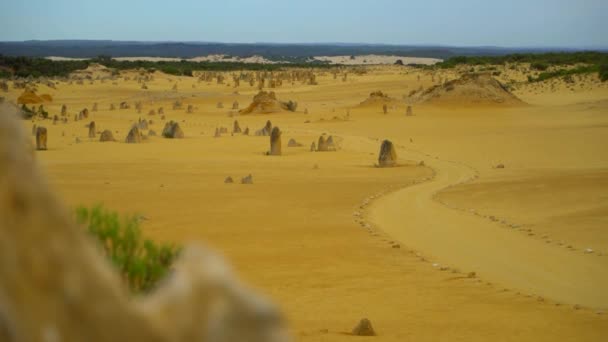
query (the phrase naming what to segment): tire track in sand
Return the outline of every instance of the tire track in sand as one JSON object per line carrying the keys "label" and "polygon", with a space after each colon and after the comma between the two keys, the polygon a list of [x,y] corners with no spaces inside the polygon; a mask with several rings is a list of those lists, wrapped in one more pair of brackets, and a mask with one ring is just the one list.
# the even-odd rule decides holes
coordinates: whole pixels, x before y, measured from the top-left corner
{"label": "tire track in sand", "polygon": [[426,164],[434,170],[435,176],[429,181],[408,186],[375,199],[370,205],[367,218],[374,226],[401,243],[422,252],[426,256],[443,264],[475,272],[485,279],[522,292],[564,303],[592,308],[608,308],[608,258],[594,258],[548,244],[541,240],[529,238],[512,230],[499,228],[499,224],[463,211],[450,209],[433,198],[442,189],[478,178],[475,170],[463,164],[434,158],[421,152],[411,151],[404,152],[400,153],[411,159],[424,159]]}

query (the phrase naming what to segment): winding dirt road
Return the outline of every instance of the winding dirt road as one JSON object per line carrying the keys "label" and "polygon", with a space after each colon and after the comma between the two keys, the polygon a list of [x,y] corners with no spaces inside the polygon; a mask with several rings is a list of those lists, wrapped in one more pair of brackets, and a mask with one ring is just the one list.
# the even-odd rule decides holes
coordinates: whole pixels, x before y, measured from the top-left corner
{"label": "winding dirt road", "polygon": [[[424,157],[426,164],[435,170],[437,177],[427,182],[407,187],[377,199],[370,208],[368,219],[380,229],[409,248],[414,249],[437,264],[459,269],[464,272],[474,272],[485,280],[499,284],[503,287],[563,303],[594,308],[608,308],[608,257],[585,253],[581,250],[573,251],[532,238],[513,229],[466,211],[451,209],[433,199],[435,194],[446,187],[467,181],[476,176],[474,170],[461,164]],[[420,159],[421,155],[411,152],[400,151],[400,157]]]}

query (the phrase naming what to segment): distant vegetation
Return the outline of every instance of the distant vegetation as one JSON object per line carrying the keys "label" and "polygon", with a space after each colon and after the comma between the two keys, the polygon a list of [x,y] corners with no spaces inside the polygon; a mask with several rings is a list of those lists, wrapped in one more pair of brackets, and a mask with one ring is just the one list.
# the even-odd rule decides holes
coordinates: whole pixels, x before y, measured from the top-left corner
{"label": "distant vegetation", "polygon": [[141,42],[78,40],[56,40],[46,41],[0,42],[0,54],[11,56],[26,56],[37,57],[56,56],[82,58],[93,58],[99,55],[109,55],[119,57],[143,56],[158,57],[190,58],[194,57],[220,54],[244,58],[256,55],[275,61],[300,63],[314,56],[350,56],[374,54],[416,57],[447,58],[460,55],[499,55],[518,52],[538,52],[543,51],[538,49],[513,49],[466,47],[419,46],[372,44],[288,44],[254,43],[235,44],[195,42]]}
{"label": "distant vegetation", "polygon": [[[544,71],[536,77],[529,76],[529,82],[543,81],[555,77],[570,77],[576,74],[582,74],[598,72],[601,80],[606,82],[606,65],[608,65],[608,53],[598,52],[572,52],[568,53],[553,53],[531,54],[514,54],[502,56],[477,56],[471,57],[463,56],[451,58],[443,62],[437,64],[430,68],[453,68],[460,65],[471,66],[481,66],[502,65],[518,63],[530,63],[531,70]],[[562,68],[565,66],[577,66],[573,68]],[[555,70],[548,71],[551,67]]]}
{"label": "distant vegetation", "polygon": [[88,60],[81,60],[55,61],[44,58],[32,57],[9,57],[0,55],[0,72],[4,73],[0,77],[9,77],[10,73],[6,70],[11,70],[13,75],[19,77],[65,77],[75,71],[85,69],[92,63],[97,63],[118,70],[126,70],[143,68],[150,71],[157,70],[173,75],[184,76],[192,76],[194,71],[230,71],[249,70],[272,71],[287,68],[331,68],[339,66],[320,61],[312,62],[265,64],[259,63],[221,62],[196,62],[184,60],[178,61],[161,61],[157,62],[147,61],[120,61],[113,59],[109,56],[101,56]]}
{"label": "distant vegetation", "polygon": [[65,76],[72,72],[80,69],[84,69],[88,66],[89,62],[85,61],[52,61],[48,59],[42,58],[16,57],[9,57],[0,55],[0,67],[4,73],[4,77],[7,77],[9,73],[8,70],[11,70],[13,75],[19,77],[29,77],[27,76],[37,77],[46,76],[44,77]]}
{"label": "distant vegetation", "polygon": [[168,244],[158,244],[150,240],[144,239],[139,227],[138,218],[134,217],[120,218],[118,214],[107,210],[100,206],[90,208],[79,207],[76,211],[76,218],[78,223],[84,225],[92,236],[98,240],[104,253],[109,260],[120,272],[124,280],[133,292],[144,292],[153,289],[159,280],[167,275],[172,264],[179,254],[179,248]]}
{"label": "distant vegetation", "polygon": [[[598,72],[599,74],[600,69],[600,65],[590,65],[586,66],[580,66],[575,68],[567,69],[558,69],[554,71],[544,72],[540,73],[537,77],[528,76],[528,82],[539,82],[547,80],[552,78],[559,77],[564,77],[570,81],[573,75],[581,74],[585,74]],[[600,73],[600,79],[604,81],[606,80],[602,78]]]}
{"label": "distant vegetation", "polygon": [[602,64],[601,66],[600,64],[599,71],[600,79],[603,81],[608,81],[608,64]]}
{"label": "distant vegetation", "polygon": [[186,60],[176,61],[160,61],[156,62],[148,61],[119,61],[107,56],[100,56],[89,61],[92,63],[98,63],[107,67],[119,70],[126,70],[143,68],[150,71],[154,70],[158,70],[168,74],[182,76],[192,76],[194,71],[238,71],[242,70],[267,71],[271,71],[280,70],[286,68],[332,68],[337,66],[323,62],[303,63],[288,63],[266,64],[261,63],[221,62],[195,62]]}
{"label": "distant vegetation", "polygon": [[434,66],[441,68],[452,68],[459,65],[468,65],[472,66],[485,65],[502,65],[514,63],[530,63],[532,67],[538,70],[545,70],[548,66],[564,65],[587,64],[599,64],[608,63],[608,53],[588,51],[590,52],[572,52],[550,53],[543,53],[537,54],[533,53],[523,54],[512,54],[501,56],[466,56],[452,57]]}
{"label": "distant vegetation", "polygon": [[[0,55],[0,78],[6,78],[12,75],[19,77],[65,77],[75,71],[85,69],[92,63],[97,63],[118,71],[123,70],[144,69],[150,71],[158,70],[168,74],[180,76],[193,76],[194,71],[238,71],[242,70],[269,71],[281,70],[287,68],[335,68],[342,66],[319,61],[311,62],[308,57],[276,57],[277,60],[289,60],[290,63],[265,64],[259,63],[247,63],[223,61],[219,62],[195,62],[187,60],[175,61],[120,61],[104,55],[88,60],[53,61],[48,59],[35,57],[12,57]],[[598,52],[562,52],[564,53],[518,54],[513,54],[501,56],[463,56],[453,57],[433,66],[419,65],[409,65],[427,69],[441,68],[445,69],[463,65],[472,67],[483,66],[485,70],[493,70],[491,66],[521,63],[529,63],[532,70],[542,72],[536,77],[528,77],[531,82],[542,81],[555,77],[565,77],[577,74],[597,73],[602,81],[608,81],[608,53]],[[500,74],[497,70],[493,74]]]}

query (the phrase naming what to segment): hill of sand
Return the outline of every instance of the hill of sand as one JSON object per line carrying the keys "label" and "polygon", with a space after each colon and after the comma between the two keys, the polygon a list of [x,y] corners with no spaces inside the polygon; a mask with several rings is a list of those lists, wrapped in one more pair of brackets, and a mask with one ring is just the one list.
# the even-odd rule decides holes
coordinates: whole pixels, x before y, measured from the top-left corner
{"label": "hill of sand", "polygon": [[90,78],[105,77],[111,76],[113,70],[102,65],[97,63],[91,63],[86,69],[82,70],[78,70],[71,73],[70,76],[71,77],[79,78],[86,77]]}
{"label": "hill of sand", "polygon": [[48,94],[45,94],[37,95],[35,91],[26,89],[23,92],[17,99],[16,102],[19,104],[37,104],[49,102],[52,102],[52,96]]}
{"label": "hill of sand", "polygon": [[[192,78],[161,75],[148,82],[145,91],[134,78],[80,85],[59,82],[47,109],[51,116],[60,113],[62,104],[76,111],[98,102],[98,111],[89,114],[99,131],[110,130],[118,142],[103,142],[88,138],[87,122],[54,123],[50,120],[23,121],[29,137],[33,123],[48,129],[48,150],[34,153],[53,187],[69,206],[103,204],[124,214],[139,214],[147,238],[178,243],[201,241],[223,252],[241,277],[281,305],[296,341],[353,341],[347,333],[363,318],[369,319],[378,335],[373,341],[603,341],[608,334],[608,271],[608,205],[604,197],[608,190],[608,118],[605,104],[608,97],[608,83],[600,83],[595,74],[577,77],[573,83],[556,80],[540,83],[516,83],[512,94],[534,106],[469,106],[447,101],[438,106],[413,106],[414,116],[405,116],[406,101],[384,116],[377,106],[357,106],[377,89],[398,99],[416,89],[433,87],[438,79],[460,79],[458,70],[427,71],[408,67],[376,66],[360,74],[351,71],[346,82],[328,72],[316,71],[316,86],[287,82],[273,90],[277,99],[292,99],[308,111],[289,114],[244,115],[238,118],[241,128],[261,129],[268,120],[280,128],[284,145],[292,138],[304,146],[283,148],[283,156],[267,156],[269,137],[223,134],[214,138],[216,127],[232,127],[234,119],[216,103],[249,103],[259,90],[243,81],[238,88]],[[375,168],[381,143],[388,138],[396,148],[399,167]],[[152,120],[143,143],[126,145],[123,141],[132,125],[143,118]],[[310,145],[324,133],[342,139],[337,152],[310,152]],[[179,122],[185,139],[168,139],[147,134],[151,129],[159,133],[167,121]],[[525,78],[524,66],[511,69],[499,67],[501,81]],[[252,185],[224,184],[227,176],[239,180],[252,173]],[[10,87],[5,101],[16,101],[21,91]],[[165,117],[144,114],[163,107]],[[130,109],[117,109],[122,100],[131,103]],[[182,109],[171,109],[178,98],[183,104]],[[330,120],[349,112],[349,120]],[[142,101],[141,114],[133,103]],[[188,115],[188,104],[198,109]]]}
{"label": "hill of sand", "polygon": [[375,91],[371,93],[370,93],[369,97],[360,103],[359,107],[370,106],[381,106],[385,104],[391,104],[399,101],[391,97],[387,94],[385,94],[381,91]]}
{"label": "hill of sand", "polygon": [[264,91],[261,91],[253,97],[253,100],[249,106],[239,111],[239,113],[244,114],[260,113],[262,114],[275,113],[288,110],[288,109],[286,104],[278,100],[276,94],[272,91],[268,92]]}
{"label": "hill of sand", "polygon": [[477,74],[471,73],[454,80],[448,81],[442,84],[436,85],[423,91],[413,94],[408,100],[409,102],[439,105],[461,105],[459,106],[483,105],[519,106],[525,104],[514,95],[502,84],[487,73],[481,73]]}

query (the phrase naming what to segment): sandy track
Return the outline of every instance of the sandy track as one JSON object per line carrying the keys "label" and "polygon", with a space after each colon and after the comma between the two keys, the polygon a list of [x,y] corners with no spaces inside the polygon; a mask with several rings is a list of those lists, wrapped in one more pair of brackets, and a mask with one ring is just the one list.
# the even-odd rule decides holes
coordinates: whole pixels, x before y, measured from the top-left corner
{"label": "sandy track", "polygon": [[435,263],[456,268],[465,272],[475,272],[484,279],[498,283],[502,286],[563,303],[595,308],[608,308],[608,293],[604,289],[608,287],[608,258],[585,254],[581,251],[571,251],[565,248],[547,244],[542,240],[534,239],[469,212],[451,209],[434,200],[434,195],[446,187],[464,182],[476,176],[474,170],[458,163],[427,158],[427,165],[436,170],[436,177],[430,181],[396,191],[379,199],[371,206],[369,219],[381,229],[408,247],[420,251]]}

